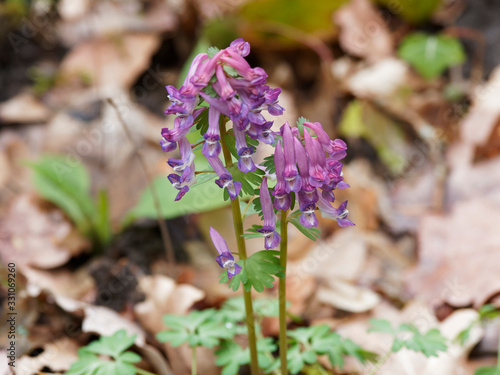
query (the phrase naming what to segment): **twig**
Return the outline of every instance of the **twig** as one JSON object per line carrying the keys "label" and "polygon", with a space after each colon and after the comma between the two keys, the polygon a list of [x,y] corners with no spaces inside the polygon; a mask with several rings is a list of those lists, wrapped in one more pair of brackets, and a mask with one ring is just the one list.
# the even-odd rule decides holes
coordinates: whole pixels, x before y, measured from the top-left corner
{"label": "twig", "polygon": [[115,102],[110,97],[106,100],[115,110],[119,121],[129,141],[133,146],[135,154],[146,176],[146,178],[151,190],[154,203],[157,214],[157,218],[159,225],[164,247],[165,248],[168,262],[171,267],[171,275],[173,276],[176,268],[175,267],[176,264],[174,251],[170,235],[163,216],[158,195],[156,190],[152,182],[152,176],[133,136],[123,118]]}

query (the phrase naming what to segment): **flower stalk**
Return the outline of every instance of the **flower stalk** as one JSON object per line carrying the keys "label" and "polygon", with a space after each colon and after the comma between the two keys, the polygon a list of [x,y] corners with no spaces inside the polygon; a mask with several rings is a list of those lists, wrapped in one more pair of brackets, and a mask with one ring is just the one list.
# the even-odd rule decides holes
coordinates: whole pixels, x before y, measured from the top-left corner
{"label": "flower stalk", "polygon": [[281,211],[281,232],[280,255],[280,264],[283,269],[284,276],[279,279],[279,349],[281,365],[281,375],[288,375],[287,364],[287,335],[286,312],[286,277],[287,255],[287,217],[288,211]]}
{"label": "flower stalk", "polygon": [[[259,370],[257,352],[257,343],[253,307],[251,292],[243,289],[246,317],[246,321],[248,332],[248,337],[251,361],[251,375],[259,375]],[[236,196],[234,200],[231,200],[232,212],[237,245],[240,259],[243,260],[247,259],[247,256],[245,240],[242,235],[244,234],[243,223],[239,202],[239,198]],[[224,141],[224,137],[226,133],[226,128],[224,118],[220,121],[220,130],[221,136],[220,140],[225,162],[227,168],[233,164],[232,158],[229,150]]]}
{"label": "flower stalk", "polygon": [[196,375],[197,373],[197,359],[196,346],[193,346],[192,349],[192,353],[191,370],[191,375]]}

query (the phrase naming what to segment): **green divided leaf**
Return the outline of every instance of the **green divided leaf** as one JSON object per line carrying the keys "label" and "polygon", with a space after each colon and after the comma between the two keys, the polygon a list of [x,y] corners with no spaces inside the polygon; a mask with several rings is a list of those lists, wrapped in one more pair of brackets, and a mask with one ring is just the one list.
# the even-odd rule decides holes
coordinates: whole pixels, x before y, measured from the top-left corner
{"label": "green divided leaf", "polygon": [[191,311],[187,316],[164,315],[163,319],[164,323],[169,329],[161,332],[156,335],[157,339],[162,342],[168,342],[175,347],[187,342],[190,347],[203,346],[209,348],[219,344],[221,339],[230,339],[235,335],[232,330],[225,328],[222,324],[216,317],[217,312],[212,309],[207,309],[202,311]]}
{"label": "green divided leaf", "polygon": [[376,358],[376,354],[365,350],[350,340],[343,339],[336,333],[331,331],[328,325],[318,325],[305,328],[300,328],[287,332],[288,336],[292,339],[290,348],[287,353],[288,367],[291,373],[295,374],[301,371],[306,364],[313,364],[317,362],[317,356],[326,354],[332,366],[342,368],[344,364],[344,356],[348,355],[353,356],[363,363],[367,361],[374,361]]}
{"label": "green divided leaf", "polygon": [[405,342],[405,346],[409,349],[414,351],[423,353],[427,357],[434,356],[438,356],[440,351],[445,352],[447,349],[446,340],[437,329],[432,329],[423,334],[422,334],[416,330],[412,332],[414,333],[413,337]]}
{"label": "green divided leaf", "polygon": [[209,58],[211,58],[215,56],[220,50],[219,48],[212,46],[207,49],[207,54]]}
{"label": "green divided leaf", "polygon": [[397,334],[398,330],[392,327],[391,323],[386,320],[380,319],[373,319],[373,318],[369,320],[370,327],[371,326],[368,330],[368,332],[376,332],[387,333],[393,335]]}
{"label": "green divided leaf", "polygon": [[253,202],[247,202],[243,200],[240,200],[240,208],[243,218],[245,218],[258,213],[255,209]]}
{"label": "green divided leaf", "polygon": [[219,281],[221,283],[229,282],[228,286],[235,291],[238,290],[241,283],[246,291],[250,291],[252,287],[258,292],[262,292],[265,287],[270,288],[273,286],[274,276],[279,277],[284,277],[283,269],[280,265],[279,252],[274,250],[263,250],[254,254],[245,260],[241,260],[236,263],[242,267],[241,272],[233,277],[230,282],[226,271],[223,272]]}
{"label": "green divided leaf", "polygon": [[[230,321],[235,323],[244,321],[246,316],[244,298],[242,297],[235,297],[227,300],[217,314],[221,315],[225,321]],[[253,300],[253,309],[257,317],[277,317],[279,314],[279,305],[277,300],[266,298],[258,298]],[[287,301],[287,308],[291,303]]]}
{"label": "green divided leaf", "polygon": [[291,223],[303,234],[308,238],[313,241],[315,241],[319,238],[321,237],[321,233],[319,229],[314,227],[312,228],[307,228],[303,226],[300,222],[300,221],[299,217],[295,217],[289,221]]}
{"label": "green divided leaf", "polygon": [[[78,350],[78,360],[72,364],[66,375],[86,375],[90,374],[101,375],[107,374],[114,375],[136,375],[136,367],[132,364],[138,362],[142,359],[138,354],[130,351],[125,351],[134,343],[136,335],[128,337],[125,330],[121,330],[109,337],[103,337]],[[113,361],[104,358],[101,356],[107,356],[112,357]]]}
{"label": "green divided leaf", "polygon": [[233,180],[240,181],[242,184],[242,192],[247,195],[254,196],[255,187],[260,186],[264,173],[261,169],[257,169],[253,172],[246,173],[242,172],[238,169],[237,164],[234,164],[227,169],[231,174],[233,176]]}
{"label": "green divided leaf", "polygon": [[415,68],[420,75],[427,79],[431,79],[440,76],[448,67],[459,65],[465,61],[466,57],[463,47],[458,39],[444,34],[435,35],[431,35],[418,32],[411,34],[404,38],[398,49],[398,53],[399,57],[408,62]]}
{"label": "green divided leaf", "polygon": [[[248,347],[244,349],[234,341],[224,341],[221,346],[215,353],[217,357],[216,361],[216,365],[223,366],[222,375],[235,375],[238,373],[240,366],[250,363],[250,353]],[[260,367],[267,373],[273,368],[275,368],[276,360],[272,359],[271,353],[276,350],[276,346],[273,342],[272,338],[264,338],[257,341],[258,362]]]}
{"label": "green divided leaf", "polygon": [[272,174],[276,173],[275,167],[274,154],[273,153],[272,155],[265,157],[263,162],[260,165],[264,167],[265,167],[266,171],[268,174]]}
{"label": "green divided leaf", "polygon": [[[205,134],[208,130],[208,125],[209,127],[208,120],[208,112],[210,112],[206,109],[199,115],[194,124],[196,126],[193,128],[193,131],[197,130],[199,134]],[[197,143],[199,142],[194,142]]]}
{"label": "green divided leaf", "polygon": [[304,122],[310,122],[309,120],[301,116],[297,121],[296,124],[299,131],[302,136],[303,134]]}
{"label": "green divided leaf", "polygon": [[[438,356],[439,352],[447,350],[446,340],[437,329],[431,329],[424,334],[421,333],[414,325],[406,323],[400,325],[396,330],[388,321],[375,319],[370,320],[371,327],[368,332],[379,332],[391,334],[394,338],[392,349],[394,353],[405,347],[410,350],[423,353],[427,357],[434,356]],[[405,338],[401,337],[400,333],[405,333]],[[410,334],[408,338],[406,337]]]}

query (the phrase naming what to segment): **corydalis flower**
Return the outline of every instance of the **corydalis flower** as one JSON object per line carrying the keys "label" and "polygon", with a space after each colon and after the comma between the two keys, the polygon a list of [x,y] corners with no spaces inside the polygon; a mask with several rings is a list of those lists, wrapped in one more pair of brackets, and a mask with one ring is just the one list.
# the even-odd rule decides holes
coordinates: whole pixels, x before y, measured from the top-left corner
{"label": "corydalis flower", "polygon": [[240,273],[242,268],[235,262],[234,257],[231,253],[226,242],[220,234],[212,227],[210,227],[210,235],[211,239],[219,254],[216,259],[217,263],[223,268],[227,270],[227,274],[230,279],[235,275]]}
{"label": "corydalis flower", "polygon": [[281,210],[285,211],[289,209],[291,205],[291,199],[290,195],[286,190],[286,182],[284,178],[284,172],[285,162],[283,150],[281,144],[281,140],[278,140],[275,150],[275,155],[274,157],[276,173],[277,182],[274,188],[273,192],[274,198],[274,206],[277,210]]}
{"label": "corydalis flower", "polygon": [[[244,58],[250,53],[250,45],[242,39],[236,39],[225,49],[216,52],[211,56],[203,53],[196,56],[180,89],[167,85],[168,96],[171,102],[165,113],[177,116],[172,129],[162,128],[162,138],[160,142],[163,152],[175,151],[180,141],[191,131],[193,125],[198,122],[198,117],[207,108],[199,106],[202,98],[208,105],[208,129],[203,136],[202,154],[219,167],[219,163],[215,161],[221,151],[221,142],[219,130],[219,120],[221,114],[232,120],[238,158],[238,169],[245,173],[254,172],[256,167],[252,159],[255,149],[247,144],[247,137],[269,144],[274,142],[273,132],[271,131],[272,121],[267,121],[263,113],[265,111],[274,116],[283,114],[283,108],[278,105],[278,97],[281,92],[279,88],[270,88],[266,83],[267,73],[261,68],[252,68]],[[227,170],[219,168],[219,178],[216,182],[220,187],[227,189],[233,200],[238,193],[242,183],[233,182],[231,174]],[[181,159],[170,159],[169,163],[179,174],[187,165],[181,149]],[[182,186],[185,195],[189,175],[168,178],[178,186]]]}
{"label": "corydalis flower", "polygon": [[[324,216],[335,219],[340,226],[355,225],[347,219],[348,212],[346,208],[347,202],[342,203],[338,209],[331,206],[329,202],[334,202],[335,198],[333,190],[337,188],[342,189],[350,186],[343,181],[342,172],[342,164],[339,160],[346,156],[346,144],[340,139],[330,140],[320,123],[303,122],[303,138],[298,128],[291,128],[287,122],[282,126],[281,131],[283,138],[283,148],[280,141],[277,142],[274,158],[277,182],[273,192],[275,199],[275,208],[279,210],[287,210],[290,206],[290,195],[295,193],[301,213],[300,220],[301,224],[308,228],[315,227],[319,224],[315,214],[317,207],[321,210]],[[315,137],[311,136],[309,129],[315,133]]]}
{"label": "corydalis flower", "polygon": [[219,177],[215,182],[220,187],[227,190],[228,193],[231,200],[235,200],[240,192],[242,187],[242,183],[238,181],[233,181],[232,175],[229,172],[224,166],[224,165],[217,155],[216,157],[208,157],[207,159],[209,163]]}
{"label": "corydalis flower", "polygon": [[260,189],[260,198],[264,220],[264,226],[257,230],[265,236],[265,249],[270,249],[274,248],[279,244],[281,239],[280,236],[276,230],[276,215],[273,206],[269,191],[266,177],[264,177],[261,184]]}
{"label": "corydalis flower", "polygon": [[346,208],[348,201],[344,201],[339,207],[338,209],[333,208],[328,201],[322,197],[319,197],[318,206],[321,210],[322,216],[332,219],[336,220],[340,227],[352,226],[356,225],[353,222],[347,219],[349,212]]}
{"label": "corydalis flower", "polygon": [[301,181],[296,164],[294,147],[293,136],[288,121],[281,127],[283,138],[283,145],[285,165],[283,173],[283,176],[286,182],[286,186],[285,187],[287,192],[298,192],[301,187]]}

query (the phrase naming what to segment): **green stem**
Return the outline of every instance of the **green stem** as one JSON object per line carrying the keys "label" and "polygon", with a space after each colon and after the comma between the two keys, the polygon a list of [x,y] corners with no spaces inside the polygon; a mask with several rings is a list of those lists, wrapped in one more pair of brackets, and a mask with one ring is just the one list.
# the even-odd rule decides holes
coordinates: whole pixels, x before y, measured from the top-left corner
{"label": "green stem", "polygon": [[197,359],[196,350],[196,346],[193,346],[192,349],[192,353],[191,370],[191,375],[196,375],[197,373]]}
{"label": "green stem", "polygon": [[153,373],[136,367],[136,373],[140,375],[157,375]]}
{"label": "green stem", "polygon": [[288,218],[288,222],[289,222],[294,218],[301,215],[302,211],[301,213],[300,211],[295,213],[294,214],[289,216]]}
{"label": "green stem", "polygon": [[497,353],[497,373],[500,373],[500,337],[499,339]]}
{"label": "green stem", "polygon": [[392,353],[392,350],[389,350],[376,364],[372,370],[370,371],[368,375],[375,375],[377,372],[388,359]]}
{"label": "green stem", "polygon": [[255,198],[255,195],[253,195],[249,201],[242,214],[242,219],[243,219],[245,214]]}
{"label": "green stem", "polygon": [[[255,326],[251,291],[247,291],[243,288],[246,316],[246,322],[248,330],[248,335],[251,363],[251,375],[259,375],[259,370],[256,340]],[[245,260],[247,256],[245,240],[242,236],[244,232],[241,211],[238,196],[231,202],[233,219],[236,238],[240,259]],[[220,141],[222,148],[225,161],[226,167],[230,167],[233,163],[230,152],[225,143],[224,138],[227,133],[224,120],[221,120],[220,129],[221,137]]]}
{"label": "green stem", "polygon": [[280,255],[280,264],[283,268],[283,272],[285,275],[279,279],[279,341],[281,368],[281,375],[288,375],[287,364],[287,336],[286,313],[286,276],[287,254],[287,211],[282,211],[281,216],[281,232]]}

